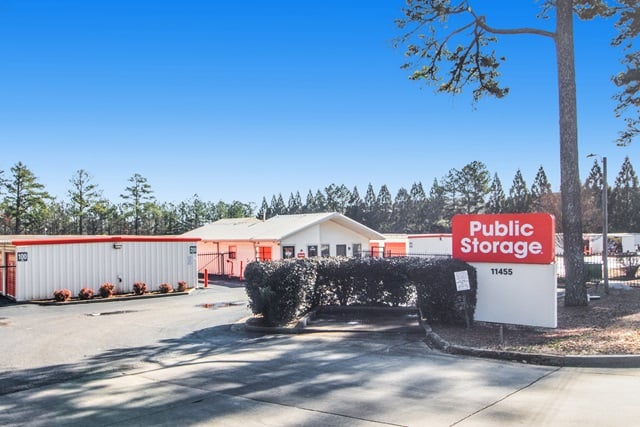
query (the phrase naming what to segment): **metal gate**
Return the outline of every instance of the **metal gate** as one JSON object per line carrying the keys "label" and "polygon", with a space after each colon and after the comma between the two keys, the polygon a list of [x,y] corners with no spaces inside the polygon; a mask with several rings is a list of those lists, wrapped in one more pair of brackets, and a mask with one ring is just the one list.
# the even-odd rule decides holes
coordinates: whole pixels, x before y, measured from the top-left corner
{"label": "metal gate", "polygon": [[206,269],[209,275],[218,276],[226,276],[229,274],[226,270],[227,264],[224,260],[228,259],[229,253],[227,252],[222,253],[216,252],[209,253],[198,253],[198,274],[203,274]]}
{"label": "metal gate", "polygon": [[14,299],[16,298],[16,256],[14,252],[5,253],[4,265],[0,265],[0,285],[3,285],[2,289],[4,295]]}

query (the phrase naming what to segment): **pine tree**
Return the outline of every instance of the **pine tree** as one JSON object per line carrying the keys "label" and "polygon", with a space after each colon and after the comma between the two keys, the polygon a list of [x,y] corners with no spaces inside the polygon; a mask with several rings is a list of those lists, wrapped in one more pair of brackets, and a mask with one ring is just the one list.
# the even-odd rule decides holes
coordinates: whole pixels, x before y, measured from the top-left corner
{"label": "pine tree", "polygon": [[455,180],[459,194],[460,206],[460,212],[467,214],[475,214],[482,213],[485,205],[485,198],[489,191],[489,173],[485,165],[482,162],[474,161],[464,166],[460,171],[457,171]]}
{"label": "pine tree", "polygon": [[6,214],[13,223],[13,234],[21,234],[26,231],[32,233],[41,233],[45,231],[46,207],[46,202],[53,199],[44,189],[44,185],[40,183],[35,175],[22,163],[18,162],[11,169],[13,177],[10,181],[6,183],[6,195],[4,199]]}
{"label": "pine tree", "polygon": [[442,182],[441,186],[443,190],[444,212],[449,221],[455,215],[461,212],[459,205],[461,204],[459,200],[460,196],[458,191],[459,187],[458,179],[459,175],[459,171],[456,169],[451,169],[441,181]]}
{"label": "pine tree", "polygon": [[364,224],[371,228],[375,230],[379,230],[379,225],[378,218],[376,214],[377,210],[376,202],[377,198],[373,187],[371,183],[369,183],[365,194],[364,203]]}
{"label": "pine tree", "polygon": [[445,214],[445,190],[443,186],[439,184],[437,179],[435,179],[430,190],[427,207],[427,214],[426,219],[429,225],[429,231],[434,232],[447,232],[451,230],[451,217],[447,217]]}
{"label": "pine tree", "polygon": [[305,204],[303,208],[303,213],[312,213],[317,211],[317,206],[313,192],[309,189],[306,199]]}
{"label": "pine tree", "polygon": [[287,211],[287,210],[283,197],[281,193],[280,192],[276,198],[275,194],[272,198],[271,202],[270,209],[272,216],[282,215],[286,215]]}
{"label": "pine tree", "polygon": [[640,232],[640,220],[639,216],[640,208],[640,191],[638,185],[638,179],[633,167],[628,156],[624,160],[621,169],[616,178],[614,187],[612,192],[609,223],[611,231],[618,232]]}
{"label": "pine tree", "polygon": [[155,199],[153,195],[153,191],[148,183],[146,178],[137,173],[128,179],[131,185],[125,188],[125,193],[121,194],[121,198],[125,200],[123,204],[124,212],[125,216],[133,217],[133,230],[135,235],[139,235],[144,217],[150,208]]}
{"label": "pine tree", "polygon": [[489,194],[487,203],[485,209],[486,213],[492,214],[496,214],[503,213],[505,209],[506,205],[506,197],[504,193],[502,185],[497,173],[495,173],[489,189]]}
{"label": "pine tree", "polygon": [[376,200],[376,213],[378,226],[378,230],[382,232],[389,232],[391,229],[391,216],[393,208],[393,203],[391,194],[387,186],[383,184],[380,188]]}
{"label": "pine tree", "polygon": [[400,188],[397,193],[392,205],[392,212],[390,216],[389,231],[396,233],[408,233],[409,224],[408,221],[411,215],[412,207],[410,193],[404,188]]}
{"label": "pine tree", "polygon": [[533,182],[530,193],[530,202],[532,211],[537,212],[541,212],[545,211],[544,206],[544,202],[547,196],[552,193],[552,188],[549,182],[545,172],[542,166],[540,166],[536,175]]}
{"label": "pine tree", "polygon": [[356,185],[350,193],[351,195],[345,213],[345,215],[352,219],[356,221],[364,224],[365,221],[364,216],[364,203],[360,196]]}
{"label": "pine tree", "polygon": [[531,212],[531,198],[525,181],[519,168],[515,174],[513,182],[509,192],[509,196],[507,200],[507,208],[509,212],[516,213],[524,213]]}
{"label": "pine tree", "polygon": [[410,199],[411,207],[408,219],[408,227],[407,232],[412,233],[424,233],[428,231],[429,224],[427,218],[427,203],[428,205],[427,197],[421,182],[414,182],[410,190]]}
{"label": "pine tree", "polygon": [[272,216],[270,210],[269,205],[267,202],[266,197],[263,196],[260,209],[259,210],[256,216],[256,218],[263,220],[265,220],[271,217]]}
{"label": "pine tree", "polygon": [[68,193],[71,203],[69,209],[69,213],[75,220],[77,225],[76,232],[83,235],[85,231],[85,219],[88,212],[92,205],[96,203],[99,199],[101,194],[96,184],[91,183],[92,178],[87,171],[80,169],[74,175],[70,181],[73,187]]}
{"label": "pine tree", "polygon": [[299,192],[296,192],[296,194],[291,193],[287,204],[287,213],[291,215],[295,214],[299,214],[302,213],[302,206],[301,197]]}
{"label": "pine tree", "polygon": [[583,227],[584,232],[591,233],[601,233],[603,224],[602,217],[602,179],[603,175],[602,170],[597,160],[594,160],[594,163],[584,183],[581,195],[582,199]]}
{"label": "pine tree", "polygon": [[317,190],[315,196],[315,200],[316,208],[314,212],[319,213],[327,212],[328,211],[327,202],[325,195],[319,190]]}

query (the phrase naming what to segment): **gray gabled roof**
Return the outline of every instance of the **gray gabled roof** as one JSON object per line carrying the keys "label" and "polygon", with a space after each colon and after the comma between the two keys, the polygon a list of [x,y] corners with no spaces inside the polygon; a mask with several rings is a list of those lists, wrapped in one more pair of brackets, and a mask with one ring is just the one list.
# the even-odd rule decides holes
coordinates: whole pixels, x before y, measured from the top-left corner
{"label": "gray gabled roof", "polygon": [[264,221],[253,218],[225,219],[208,224],[184,234],[182,236],[199,237],[204,240],[227,241],[258,241],[262,240],[279,241],[309,227],[326,222],[331,221],[371,240],[385,240],[383,235],[337,212],[321,213],[276,216]]}
{"label": "gray gabled roof", "polygon": [[253,216],[248,218],[238,218],[222,219],[205,225],[190,231],[183,234],[183,236],[195,237],[199,237],[205,240],[227,241],[242,240],[250,240],[251,233],[249,231],[249,226],[263,222]]}

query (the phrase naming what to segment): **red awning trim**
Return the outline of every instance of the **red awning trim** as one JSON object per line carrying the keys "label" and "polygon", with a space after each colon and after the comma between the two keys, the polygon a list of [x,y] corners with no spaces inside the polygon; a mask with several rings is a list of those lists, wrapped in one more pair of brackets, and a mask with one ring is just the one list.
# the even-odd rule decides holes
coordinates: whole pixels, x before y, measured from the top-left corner
{"label": "red awning trim", "polygon": [[53,245],[69,244],[102,243],[144,242],[197,242],[202,239],[195,237],[165,236],[88,236],[86,237],[58,237],[31,239],[14,240],[10,243],[15,246]]}

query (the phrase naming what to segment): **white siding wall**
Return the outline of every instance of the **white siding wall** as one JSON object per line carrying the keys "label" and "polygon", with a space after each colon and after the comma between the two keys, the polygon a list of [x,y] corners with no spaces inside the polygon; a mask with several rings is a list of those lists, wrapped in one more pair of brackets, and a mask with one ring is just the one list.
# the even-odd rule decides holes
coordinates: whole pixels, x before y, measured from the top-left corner
{"label": "white siding wall", "polygon": [[23,300],[52,298],[54,290],[65,288],[70,290],[75,297],[81,288],[88,287],[97,292],[101,284],[108,282],[113,283],[119,292],[131,292],[133,283],[138,281],[145,282],[149,290],[157,290],[160,283],[170,283],[175,289],[178,281],[186,281],[189,287],[197,286],[197,254],[190,254],[190,247],[196,246],[196,242],[124,242],[116,242],[122,249],[114,249],[114,242],[82,243],[22,246],[18,247],[15,251],[28,253],[28,261],[16,262],[16,300]]}
{"label": "white siding wall", "polygon": [[[314,226],[292,235],[288,237],[281,242],[281,246],[295,246],[296,255],[302,249],[306,254],[308,245],[318,245],[318,255],[320,255],[321,244],[329,244],[330,248],[330,256],[336,256],[336,244],[345,244],[347,247],[347,256],[353,256],[353,243],[360,243],[363,253],[369,252],[369,240],[365,237],[351,230],[333,222],[327,222]],[[277,254],[277,260],[282,258],[281,248]]]}
{"label": "white siding wall", "polygon": [[450,235],[423,236],[409,237],[409,254],[415,254],[419,255],[430,254],[428,255],[434,254],[441,255],[452,254],[452,238]]}

